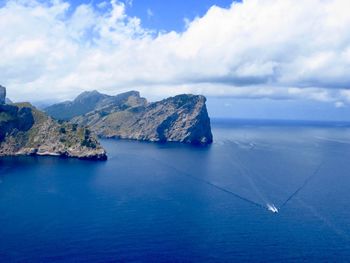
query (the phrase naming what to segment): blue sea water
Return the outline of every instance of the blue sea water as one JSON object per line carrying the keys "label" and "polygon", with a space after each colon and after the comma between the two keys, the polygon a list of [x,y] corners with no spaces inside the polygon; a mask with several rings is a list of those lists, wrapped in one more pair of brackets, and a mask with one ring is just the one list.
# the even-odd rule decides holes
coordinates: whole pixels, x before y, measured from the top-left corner
{"label": "blue sea water", "polygon": [[[46,157],[0,158],[0,262],[285,262],[306,261],[311,262],[350,261],[350,126],[346,124],[293,122],[233,121],[213,121],[214,144],[208,147],[199,147],[177,144],[160,144],[129,141],[107,140],[102,141],[109,154],[108,162],[98,162]],[[278,208],[280,213],[273,213],[267,209],[268,204]]]}

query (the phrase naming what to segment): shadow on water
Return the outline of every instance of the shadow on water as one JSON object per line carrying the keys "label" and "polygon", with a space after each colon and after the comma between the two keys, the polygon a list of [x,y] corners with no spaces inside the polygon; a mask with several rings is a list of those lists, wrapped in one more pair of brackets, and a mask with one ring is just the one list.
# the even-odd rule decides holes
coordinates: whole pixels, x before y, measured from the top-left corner
{"label": "shadow on water", "polygon": [[5,175],[10,174],[17,171],[26,171],[34,167],[40,167],[45,168],[59,166],[69,166],[71,167],[84,165],[91,168],[96,167],[103,166],[103,162],[99,162],[88,160],[83,160],[75,158],[60,157],[50,156],[10,156],[6,157],[0,157],[0,171],[1,175]]}

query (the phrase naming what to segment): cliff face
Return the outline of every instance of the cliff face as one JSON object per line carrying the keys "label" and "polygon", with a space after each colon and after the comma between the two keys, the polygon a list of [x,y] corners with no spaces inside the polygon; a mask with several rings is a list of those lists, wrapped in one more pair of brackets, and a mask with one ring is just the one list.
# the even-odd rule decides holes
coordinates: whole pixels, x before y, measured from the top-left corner
{"label": "cliff face", "polygon": [[61,123],[53,119],[42,112],[36,109],[28,103],[10,105],[0,104],[0,156],[21,155],[47,155],[73,157],[84,159],[92,159],[103,160],[107,159],[105,150],[101,146],[95,137],[91,134],[90,130],[84,127],[78,127],[78,125],[66,122]]}
{"label": "cliff face", "polygon": [[4,87],[0,85],[0,104],[4,104],[6,100],[6,91],[5,87]]}
{"label": "cliff face", "polygon": [[123,107],[118,107],[112,104],[107,107],[97,109],[86,114],[72,119],[72,122],[81,125],[87,125],[97,134],[102,137],[113,138],[131,139],[147,141],[164,142],[179,142],[195,144],[209,144],[213,141],[211,130],[210,121],[206,107],[206,100],[204,96],[188,95],[180,95],[157,102],[152,103],[148,103],[137,94],[133,94],[125,101],[132,101],[135,103],[123,104]]}

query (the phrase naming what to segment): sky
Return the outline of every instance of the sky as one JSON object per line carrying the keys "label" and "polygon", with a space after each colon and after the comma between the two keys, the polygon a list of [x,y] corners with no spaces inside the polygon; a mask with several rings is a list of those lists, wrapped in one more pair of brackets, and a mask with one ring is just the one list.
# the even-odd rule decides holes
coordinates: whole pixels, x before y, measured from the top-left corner
{"label": "sky", "polygon": [[[229,8],[234,1],[230,0],[167,0],[163,1],[159,0],[134,0],[130,1],[125,1],[128,15],[132,17],[137,17],[141,19],[141,23],[143,27],[160,31],[173,31],[181,32],[186,29],[186,20],[190,21],[197,17],[201,17],[214,5],[225,8]],[[70,2],[73,8],[83,4],[88,4],[92,3],[96,7],[103,1],[75,0]],[[238,3],[240,0],[236,0]]]}
{"label": "sky", "polygon": [[151,101],[181,93],[193,93],[207,95],[209,111],[212,117],[332,120],[350,120],[350,17],[348,13],[350,6],[349,0],[245,0],[241,1],[223,0],[167,0],[113,0],[109,1],[61,0],[46,1],[32,0],[0,0],[0,84],[7,87],[10,98],[17,101],[52,102],[71,99],[83,91],[96,89],[107,94],[115,94],[129,90],[138,90]]}

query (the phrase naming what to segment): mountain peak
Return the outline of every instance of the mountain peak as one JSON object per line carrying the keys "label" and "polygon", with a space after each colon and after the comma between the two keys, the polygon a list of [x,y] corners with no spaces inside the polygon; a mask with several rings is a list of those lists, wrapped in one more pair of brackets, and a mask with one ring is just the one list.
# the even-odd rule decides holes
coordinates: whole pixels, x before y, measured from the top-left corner
{"label": "mountain peak", "polygon": [[85,91],[80,94],[76,97],[74,101],[78,102],[81,101],[88,100],[94,98],[100,99],[102,97],[107,97],[108,95],[103,94],[97,91],[97,90],[94,90],[90,91]]}
{"label": "mountain peak", "polygon": [[133,90],[129,91],[126,92],[122,93],[121,93],[115,96],[133,96],[140,97],[140,92],[138,91]]}
{"label": "mountain peak", "polygon": [[141,105],[145,105],[147,103],[146,100],[140,97],[140,93],[137,91],[130,91],[114,96],[107,95],[101,93],[96,90],[91,91],[86,91],[77,96],[74,100],[62,103],[55,104],[44,109],[51,116],[57,119],[65,120],[69,120],[77,116],[83,115],[97,109],[114,108],[124,108]]}

